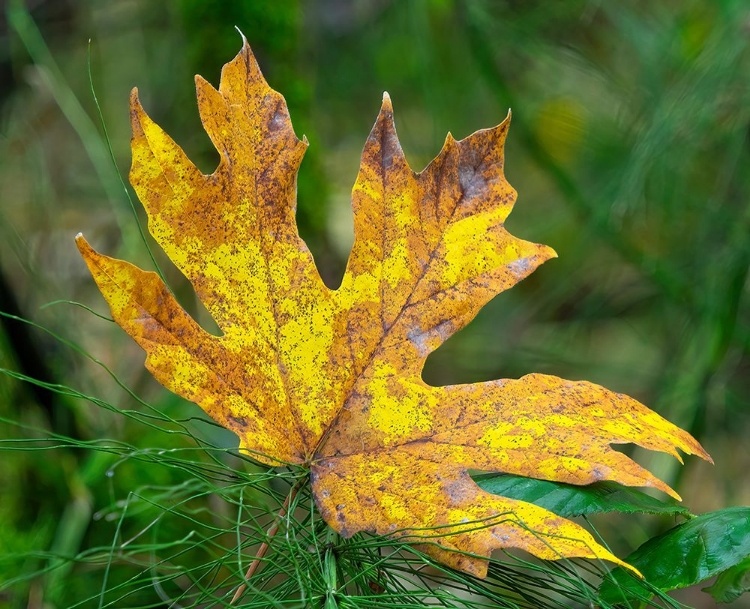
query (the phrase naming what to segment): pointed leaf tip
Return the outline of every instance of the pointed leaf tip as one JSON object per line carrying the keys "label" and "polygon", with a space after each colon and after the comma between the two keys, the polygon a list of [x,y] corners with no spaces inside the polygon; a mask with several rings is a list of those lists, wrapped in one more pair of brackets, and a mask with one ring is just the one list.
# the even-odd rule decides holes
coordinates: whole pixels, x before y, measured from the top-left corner
{"label": "pointed leaf tip", "polygon": [[239,27],[240,26],[235,25],[234,27],[241,37],[243,45],[243,47],[248,46],[249,46],[247,39],[244,34]]}
{"label": "pointed leaf tip", "polygon": [[393,111],[391,98],[387,91],[384,91],[382,98],[382,111],[386,111],[391,112]]}
{"label": "pointed leaf tip", "polygon": [[86,261],[87,261],[94,252],[93,248],[90,245],[84,237],[82,233],[79,232],[75,238],[76,245],[79,251]]}
{"label": "pointed leaf tip", "polygon": [[549,260],[554,259],[559,257],[558,253],[551,247],[543,244],[539,244],[540,251],[540,255],[544,263]]}
{"label": "pointed leaf tip", "polygon": [[510,108],[509,108],[507,112],[506,116],[500,124],[499,127],[505,129],[507,134],[507,129],[508,129],[512,121],[512,112]]}
{"label": "pointed leaf tip", "polygon": [[129,98],[129,106],[131,114],[136,113],[140,114],[144,112],[142,105],[139,98],[139,91],[137,87],[132,87]]}

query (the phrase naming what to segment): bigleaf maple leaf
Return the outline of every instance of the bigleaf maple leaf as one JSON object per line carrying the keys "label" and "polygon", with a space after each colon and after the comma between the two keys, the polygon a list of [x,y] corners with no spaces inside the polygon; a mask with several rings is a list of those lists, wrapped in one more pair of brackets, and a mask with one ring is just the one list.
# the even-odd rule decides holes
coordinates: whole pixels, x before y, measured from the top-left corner
{"label": "bigleaf maple leaf", "polygon": [[219,90],[196,76],[198,104],[203,125],[221,157],[217,170],[208,176],[200,172],[171,138],[145,114],[134,89],[131,100],[133,162],[130,179],[148,214],[151,234],[190,282],[221,330],[220,337],[206,332],[182,309],[158,275],[95,252],[79,234],[77,244],[116,320],[147,353],[146,366],[165,387],[199,405],[214,419],[240,436],[240,448],[268,465],[296,464],[309,468],[314,499],[327,523],[345,538],[362,530],[407,539],[446,565],[483,577],[493,548],[520,547],[541,558],[586,557],[621,562],[578,525],[534,505],[486,493],[474,483],[468,471],[503,472],[581,485],[601,480],[652,487],[677,495],[663,482],[609,445],[630,442],[679,457],[677,449],[710,459],[695,439],[634,400],[595,385],[533,373],[520,379],[441,387],[428,386],[420,377],[426,357],[456,331],[464,327],[491,298],[523,279],[555,254],[552,249],[511,236],[503,226],[517,196],[503,173],[503,151],[509,120],[456,142],[449,134],[440,153],[420,174],[411,170],[398,141],[388,94],[364,148],[352,197],[356,239],[341,286],[336,291],[325,287],[295,224],[296,175],[308,143],[295,137],[284,98],[268,86],[246,41],[237,57],[223,68]]}

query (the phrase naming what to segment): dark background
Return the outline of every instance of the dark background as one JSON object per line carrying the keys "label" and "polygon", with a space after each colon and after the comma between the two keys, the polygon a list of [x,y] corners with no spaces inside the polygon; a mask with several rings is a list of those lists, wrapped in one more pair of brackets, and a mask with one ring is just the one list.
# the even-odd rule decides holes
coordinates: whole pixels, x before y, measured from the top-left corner
{"label": "dark background", "polygon": [[[636,458],[677,489],[694,513],[749,503],[750,345],[747,274],[750,257],[750,6],[745,0],[569,1],[474,0],[258,1],[37,0],[5,3],[0,18],[0,308],[42,325],[107,364],[126,385],[163,412],[199,414],[156,384],[142,366],[143,354],[120,329],[69,303],[43,306],[59,299],[79,301],[104,314],[108,312],[73,244],[73,236],[81,230],[98,250],[147,266],[148,257],[107,149],[87,78],[89,40],[93,80],[120,173],[127,177],[129,162],[128,92],[138,85],[144,107],[207,173],[219,159],[199,123],[192,78],[198,72],[217,85],[220,69],[240,48],[239,26],[248,39],[271,86],[285,94],[296,131],[311,141],[299,178],[299,225],[329,286],[338,284],[351,241],[349,197],[362,146],[386,89],[392,96],[400,138],[413,169],[420,170],[438,151],[448,130],[458,138],[500,122],[512,107],[513,119],[507,149],[506,175],[520,197],[506,226],[518,237],[551,245],[560,254],[526,281],[492,301],[471,325],[429,358],[424,378],[442,384],[518,376],[533,371],[590,380],[633,396],[696,436],[716,459],[715,468],[690,457],[684,467],[663,456],[636,450]],[[115,524],[98,512],[141,484],[175,484],[172,474],[138,461],[107,477],[113,459],[85,449],[86,442],[109,438],[143,447],[183,445],[121,415],[116,410],[142,408],[101,369],[77,351],[40,329],[5,318],[0,325],[0,366],[49,383],[69,386],[114,405],[114,411],[0,375],[0,440],[0,484],[0,581],[21,578],[0,593],[10,607],[68,606],[83,589],[101,587],[101,565],[67,565],[64,590],[44,596],[60,575],[21,576],[46,564],[34,553],[56,551],[68,556],[111,542]],[[656,517],[596,521],[605,538],[621,557],[670,523]],[[184,279],[159,255],[170,282],[185,306],[208,323]],[[51,432],[77,441],[76,449],[31,442]],[[199,432],[214,443],[231,447],[235,437],[207,427]],[[698,606],[712,606],[695,590],[680,597]]]}

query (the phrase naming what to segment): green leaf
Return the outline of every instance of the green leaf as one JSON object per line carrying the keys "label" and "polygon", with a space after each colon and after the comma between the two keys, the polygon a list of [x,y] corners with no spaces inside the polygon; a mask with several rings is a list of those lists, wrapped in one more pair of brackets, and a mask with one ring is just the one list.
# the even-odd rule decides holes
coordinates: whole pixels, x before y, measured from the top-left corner
{"label": "green leaf", "polygon": [[718,603],[731,603],[744,593],[750,591],[750,558],[747,558],[738,564],[722,572],[718,577],[713,585],[702,589],[705,592],[710,594]]}
{"label": "green leaf", "polygon": [[[663,591],[667,591],[687,587],[703,581],[743,562],[750,556],[750,507],[735,507],[701,515],[675,527],[645,543],[624,560],[640,570],[646,582]],[[610,573],[600,587],[601,600],[612,603],[622,603],[651,596],[646,584],[619,566]]]}
{"label": "green leaf", "polygon": [[635,489],[622,486],[613,482],[599,482],[585,486],[578,486],[511,475],[489,475],[476,477],[475,481],[483,490],[498,495],[533,503],[564,517],[570,517],[603,512],[644,513],[679,515],[689,515],[689,510],[672,500],[660,500]]}

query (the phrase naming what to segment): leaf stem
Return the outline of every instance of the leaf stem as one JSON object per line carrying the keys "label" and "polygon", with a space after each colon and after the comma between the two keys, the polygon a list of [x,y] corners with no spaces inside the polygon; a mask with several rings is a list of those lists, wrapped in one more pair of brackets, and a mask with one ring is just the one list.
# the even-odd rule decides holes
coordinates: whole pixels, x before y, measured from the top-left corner
{"label": "leaf stem", "polygon": [[244,578],[244,582],[239,586],[231,600],[229,605],[234,605],[244,593],[247,588],[247,583],[259,567],[263,558],[269,549],[271,541],[278,531],[281,521],[285,516],[290,505],[293,501],[306,478],[302,477],[291,488],[282,506],[277,514],[273,524],[268,530],[266,534],[266,540],[261,545],[255,558],[248,568]]}

